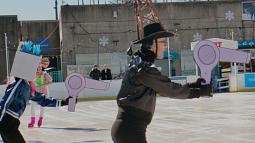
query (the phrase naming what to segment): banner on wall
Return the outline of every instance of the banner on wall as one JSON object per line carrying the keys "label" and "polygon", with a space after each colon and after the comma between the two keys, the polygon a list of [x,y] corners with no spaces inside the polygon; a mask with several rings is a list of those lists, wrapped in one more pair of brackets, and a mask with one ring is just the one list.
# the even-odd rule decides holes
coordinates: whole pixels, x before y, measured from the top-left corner
{"label": "banner on wall", "polygon": [[238,41],[238,49],[243,49],[250,48],[254,48],[255,46],[255,40],[248,40],[244,41]]}
{"label": "banner on wall", "polygon": [[255,12],[255,1],[250,1],[246,2],[242,2],[242,20],[255,20],[255,14],[254,16]]}
{"label": "banner on wall", "polygon": [[181,49],[181,70],[182,76],[195,75],[196,75],[196,64],[193,57],[193,51],[192,51],[188,49]]}
{"label": "banner on wall", "polygon": [[245,87],[255,87],[255,74],[244,74],[245,82]]}
{"label": "banner on wall", "polygon": [[[216,46],[221,47],[232,49],[238,49],[238,41],[229,40],[225,39],[217,38],[212,38],[208,39],[204,39],[207,40],[214,42],[216,45]],[[195,42],[191,42],[191,50],[193,51],[196,45],[199,41]]]}
{"label": "banner on wall", "polygon": [[42,39],[34,39],[34,44],[39,45],[40,43],[41,52],[39,53],[50,53],[50,49],[49,40],[47,37],[46,39],[44,38]]}

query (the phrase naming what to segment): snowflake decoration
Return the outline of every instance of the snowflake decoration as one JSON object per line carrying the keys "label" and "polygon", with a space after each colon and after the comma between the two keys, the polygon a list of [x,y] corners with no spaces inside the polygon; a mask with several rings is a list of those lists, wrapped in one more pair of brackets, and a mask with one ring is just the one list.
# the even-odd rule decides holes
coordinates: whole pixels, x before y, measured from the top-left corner
{"label": "snowflake decoration", "polygon": [[193,41],[202,41],[202,35],[198,33],[196,33],[196,34],[192,36],[194,37]]}
{"label": "snowflake decoration", "polygon": [[227,18],[230,22],[232,18],[233,20],[234,18],[234,12],[228,11],[229,12],[225,13],[226,17],[226,20]]}
{"label": "snowflake decoration", "polygon": [[249,45],[251,46],[255,43],[252,42],[250,42]]}
{"label": "snowflake decoration", "polygon": [[246,40],[243,44],[243,45],[247,45]]}
{"label": "snowflake decoration", "polygon": [[[152,15],[149,14],[149,13],[143,17],[148,18],[147,21],[148,24],[150,24],[153,19]],[[149,15],[150,15],[150,16],[149,17]]]}
{"label": "snowflake decoration", "polygon": [[99,44],[104,46],[109,44],[108,39],[107,37],[106,39],[104,35],[103,38],[99,38],[100,41]]}

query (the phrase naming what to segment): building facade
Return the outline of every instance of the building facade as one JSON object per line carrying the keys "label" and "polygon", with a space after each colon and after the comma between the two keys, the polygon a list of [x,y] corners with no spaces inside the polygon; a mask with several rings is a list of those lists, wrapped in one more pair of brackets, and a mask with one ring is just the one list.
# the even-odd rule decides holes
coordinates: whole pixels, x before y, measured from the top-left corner
{"label": "building facade", "polygon": [[[136,40],[136,29],[135,12],[132,4],[129,3],[125,4],[99,5],[85,5],[71,6],[67,5],[61,7],[61,32],[60,39],[62,43],[62,53],[63,59],[62,63],[64,75],[66,78],[66,65],[93,64],[99,64],[99,68],[102,69],[103,64],[107,63],[113,69],[112,72],[117,74],[120,70],[118,69],[123,69],[127,66],[128,60],[125,53],[127,48],[130,46],[130,42]],[[176,34],[176,36],[170,38],[170,51],[179,55],[172,64],[172,66],[175,70],[175,75],[178,76],[189,74],[194,74],[195,70],[195,65],[190,48],[190,42],[199,41],[211,38],[232,39],[231,30],[234,30],[234,40],[242,41],[254,39],[254,20],[242,20],[242,0],[232,0],[230,1],[215,1],[193,2],[159,3],[155,3],[154,5],[158,13],[165,28],[166,29]],[[168,75],[168,63],[167,59],[156,61],[156,66],[158,65],[162,67],[162,74]],[[144,16],[148,15],[148,11],[143,11]],[[139,50],[139,45],[134,48]]]}

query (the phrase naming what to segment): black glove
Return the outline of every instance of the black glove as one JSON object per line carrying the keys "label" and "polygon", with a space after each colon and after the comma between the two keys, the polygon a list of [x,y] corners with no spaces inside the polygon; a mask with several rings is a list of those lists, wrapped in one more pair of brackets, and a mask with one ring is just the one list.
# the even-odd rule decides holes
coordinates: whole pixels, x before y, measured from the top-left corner
{"label": "black glove", "polygon": [[189,83],[187,84],[189,88],[200,88],[202,82],[205,83],[206,82],[204,78],[198,78],[196,81],[196,82]]}
{"label": "black glove", "polygon": [[212,82],[211,84],[203,85],[200,86],[200,97],[208,97],[206,96],[211,97],[212,97],[214,96],[210,93],[212,93],[212,88],[213,90],[212,86],[213,88]]}
{"label": "black glove", "polygon": [[207,97],[212,97],[213,95],[211,94],[213,86],[212,80],[211,79],[211,83],[206,85],[202,85],[202,81],[204,83],[206,82],[205,79],[201,78],[198,78],[196,82],[190,83],[187,84],[190,89],[191,87],[191,92],[188,98],[192,98]]}
{"label": "black glove", "polygon": [[[66,98],[66,100],[62,100],[61,102],[61,106],[63,106],[68,105],[69,101],[70,98],[74,98],[72,96],[68,96],[70,97]],[[76,98],[76,102],[77,104],[77,100]]]}

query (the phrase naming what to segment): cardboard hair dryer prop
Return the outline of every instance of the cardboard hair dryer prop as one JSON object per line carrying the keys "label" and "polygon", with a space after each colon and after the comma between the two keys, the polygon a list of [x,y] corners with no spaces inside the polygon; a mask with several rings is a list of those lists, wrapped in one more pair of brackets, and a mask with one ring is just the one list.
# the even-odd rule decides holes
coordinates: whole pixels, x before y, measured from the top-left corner
{"label": "cardboard hair dryer prop", "polygon": [[100,81],[87,78],[84,78],[83,75],[82,75],[78,73],[73,73],[69,75],[68,75],[65,81],[65,85],[68,91],[68,93],[70,94],[68,95],[74,97],[69,99],[68,111],[70,112],[74,112],[75,111],[76,99],[79,92],[81,91],[85,88],[101,90],[108,90],[110,86],[110,83]]}
{"label": "cardboard hair dryer prop", "polygon": [[211,72],[213,68],[217,65],[219,61],[223,62],[242,63],[249,63],[251,56],[251,54],[246,52],[229,49],[216,46],[215,43],[212,42],[208,40],[204,40],[197,43],[194,49],[193,56],[194,54],[194,59],[197,65],[199,66],[201,74],[201,77],[205,79],[206,81],[205,85],[206,84],[210,84],[211,80]]}
{"label": "cardboard hair dryer prop", "polygon": [[25,42],[20,41],[15,56],[10,75],[13,76],[28,80],[29,81],[34,81],[38,65],[40,61],[41,57],[42,56],[33,55],[33,54],[22,51],[22,49],[24,45]]}

